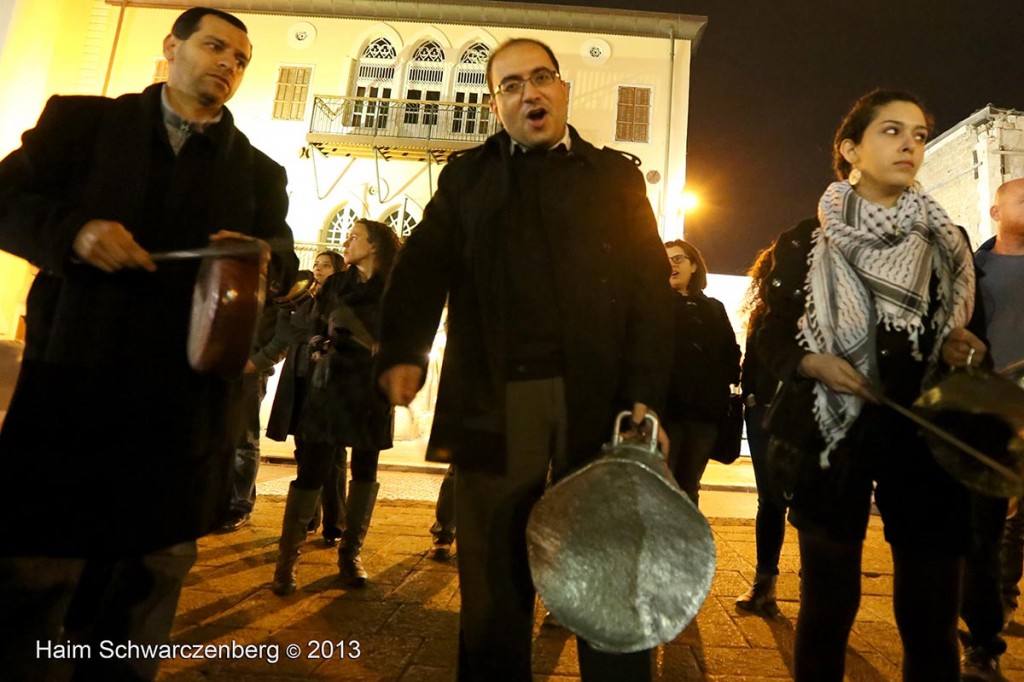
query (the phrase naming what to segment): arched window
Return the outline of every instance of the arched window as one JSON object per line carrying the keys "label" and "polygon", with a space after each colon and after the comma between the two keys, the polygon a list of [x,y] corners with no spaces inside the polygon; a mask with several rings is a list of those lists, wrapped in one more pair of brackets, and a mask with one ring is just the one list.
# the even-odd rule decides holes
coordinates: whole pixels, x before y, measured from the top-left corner
{"label": "arched window", "polygon": [[487,62],[490,56],[490,48],[482,43],[477,42],[466,49],[460,59],[460,72],[467,74],[458,77],[458,84],[486,86],[485,70]]}
{"label": "arched window", "polygon": [[408,66],[406,84],[406,99],[415,101],[406,104],[404,122],[409,125],[436,125],[438,120],[438,106],[428,104],[420,104],[419,102],[436,102],[440,100],[444,75],[444,66],[445,54],[443,48],[433,41],[427,41],[419,46],[413,54]]}
{"label": "arched window", "polygon": [[395,76],[397,52],[394,46],[385,38],[381,37],[370,42],[364,50],[359,62],[353,90],[355,97],[360,98],[353,103],[352,113],[349,124],[354,127],[375,128],[386,128],[388,121],[388,103],[379,101],[391,99]]}
{"label": "arched window", "polygon": [[[397,53],[393,45],[385,38],[378,38],[368,44],[364,50],[362,57],[369,60],[381,60],[394,62],[397,56]],[[388,78],[389,79],[393,78],[393,71]]]}
{"label": "arched window", "polygon": [[444,50],[435,41],[427,41],[418,47],[411,58],[413,65],[410,69],[411,74],[415,73],[412,69],[421,69],[425,72],[418,75],[417,80],[422,80],[428,82],[440,82],[443,77],[442,67],[431,65],[444,63],[445,57]]}
{"label": "arched window", "polygon": [[452,120],[451,133],[480,134],[490,134],[490,112],[487,105],[490,99],[486,78],[486,66],[490,53],[490,47],[478,42],[469,47],[463,52],[456,70],[454,101],[460,105],[455,107]]}
{"label": "arched window", "polygon": [[339,246],[344,243],[349,231],[354,223],[358,218],[357,213],[346,205],[343,205],[334,213],[324,227],[321,234],[320,242],[326,244]]}
{"label": "arched window", "polygon": [[417,218],[407,210],[408,206],[404,204],[390,213],[381,221],[393,229],[400,239],[404,241],[409,235],[412,230],[419,222]]}

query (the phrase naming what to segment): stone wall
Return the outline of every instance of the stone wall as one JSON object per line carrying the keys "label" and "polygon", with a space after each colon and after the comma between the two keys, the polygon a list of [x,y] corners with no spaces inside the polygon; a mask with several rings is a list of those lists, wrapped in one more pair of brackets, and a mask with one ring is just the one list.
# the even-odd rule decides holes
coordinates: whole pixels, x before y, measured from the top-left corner
{"label": "stone wall", "polygon": [[978,163],[975,157],[978,137],[973,126],[962,126],[942,140],[937,148],[927,150],[924,164],[918,175],[918,180],[924,189],[947,211],[954,222],[966,228],[973,241],[978,232],[980,218],[977,207],[978,181]]}
{"label": "stone wall", "polygon": [[947,211],[955,223],[963,226],[968,232],[975,247],[994,233],[994,227],[989,216],[989,211],[996,189],[1006,181],[1024,176],[1024,112],[988,107],[977,112],[937,138],[927,146],[924,164],[918,176],[919,182]]}

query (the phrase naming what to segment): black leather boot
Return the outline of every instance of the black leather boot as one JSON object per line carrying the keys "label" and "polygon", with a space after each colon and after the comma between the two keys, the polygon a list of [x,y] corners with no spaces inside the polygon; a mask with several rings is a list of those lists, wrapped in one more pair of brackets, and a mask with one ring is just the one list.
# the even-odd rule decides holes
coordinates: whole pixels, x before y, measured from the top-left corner
{"label": "black leather boot", "polygon": [[282,525],[281,537],[279,541],[279,554],[271,588],[274,593],[282,596],[293,593],[297,588],[296,580],[298,559],[301,553],[300,548],[306,538],[307,526],[314,514],[319,497],[319,491],[296,488],[293,481],[289,488]]}
{"label": "black leather boot", "polygon": [[345,516],[346,524],[339,546],[338,564],[340,576],[343,582],[352,587],[364,588],[369,577],[361,562],[360,553],[371,519],[380,484],[376,482],[359,481],[353,480],[350,484]]}
{"label": "black leather boot", "polygon": [[777,576],[773,575],[756,574],[751,588],[736,600],[737,608],[769,617],[774,617],[780,613],[776,602],[776,586]]}

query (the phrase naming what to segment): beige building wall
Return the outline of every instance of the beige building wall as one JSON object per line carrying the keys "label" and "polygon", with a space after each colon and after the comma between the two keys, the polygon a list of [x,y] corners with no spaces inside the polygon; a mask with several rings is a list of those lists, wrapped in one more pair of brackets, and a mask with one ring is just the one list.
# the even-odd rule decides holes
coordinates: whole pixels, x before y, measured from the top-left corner
{"label": "beige building wall", "polygon": [[995,233],[989,213],[996,189],[1008,180],[1024,177],[1024,112],[986,107],[937,137],[927,145],[924,164],[917,177],[924,189],[946,209],[953,221],[966,229],[975,248]]}
{"label": "beige building wall", "polygon": [[[684,184],[691,44],[688,40],[477,26],[262,14],[236,13],[248,26],[255,53],[245,79],[229,106],[239,127],[258,147],[287,168],[289,180],[289,222],[298,241],[315,241],[340,206],[346,205],[360,215],[378,220],[401,205],[418,220],[434,189],[441,166],[419,162],[325,157],[305,145],[315,95],[347,95],[361,52],[368,41],[383,35],[398,49],[400,73],[413,50],[429,38],[444,48],[448,65],[457,62],[464,49],[477,41],[493,47],[509,37],[531,36],[549,43],[559,59],[563,78],[571,84],[570,122],[593,145],[615,147],[638,157],[647,180],[648,194],[665,238],[681,237],[683,228],[680,204]],[[0,144],[5,152],[17,147],[19,133],[32,126],[48,96],[54,93],[102,94],[110,65],[106,95],[135,92],[152,82],[163,39],[181,9],[122,7],[95,0],[16,0],[0,62],[0,85],[5,93],[17,92],[18,107],[6,106],[0,116]],[[648,143],[615,142],[616,97],[620,84],[652,88],[651,136]],[[313,67],[304,121],[284,121],[271,118],[279,66],[297,66]],[[10,335],[31,277],[26,263],[0,253],[0,337]],[[306,22],[315,28],[315,38],[298,44],[293,35],[297,22]],[[588,48],[596,39],[609,47],[601,64],[588,56]],[[391,97],[404,97],[403,72]]]}
{"label": "beige building wall", "polygon": [[[5,155],[19,146],[22,132],[33,126],[48,98],[54,94],[101,94],[116,24],[116,10],[99,0],[8,0],[2,14],[7,23],[0,49],[0,92],[4,93],[4,105],[0,110],[0,155]],[[0,251],[0,339],[13,338],[19,334],[19,319],[24,313],[24,301],[36,269],[22,259]]]}

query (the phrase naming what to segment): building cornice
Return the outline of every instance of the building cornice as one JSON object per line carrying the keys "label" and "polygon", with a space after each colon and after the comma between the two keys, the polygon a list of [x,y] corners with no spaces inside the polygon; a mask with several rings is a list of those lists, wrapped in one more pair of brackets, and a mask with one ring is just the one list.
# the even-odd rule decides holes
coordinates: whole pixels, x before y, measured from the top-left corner
{"label": "building cornice", "polygon": [[[402,21],[435,24],[486,26],[598,34],[681,39],[690,41],[695,52],[707,23],[707,18],[703,16],[629,10],[529,3],[512,3],[453,0],[422,2],[411,0],[218,0],[216,7],[226,11],[240,13],[273,14],[293,16]],[[105,0],[107,4],[118,7],[142,8],[186,9],[195,5],[194,0]]]}
{"label": "building cornice", "polygon": [[978,127],[999,118],[1004,118],[1008,116],[1023,116],[1024,112],[1018,110],[998,108],[989,104],[973,113],[969,116],[946,130],[928,142],[926,146],[926,152],[940,145],[941,141],[969,126]]}

